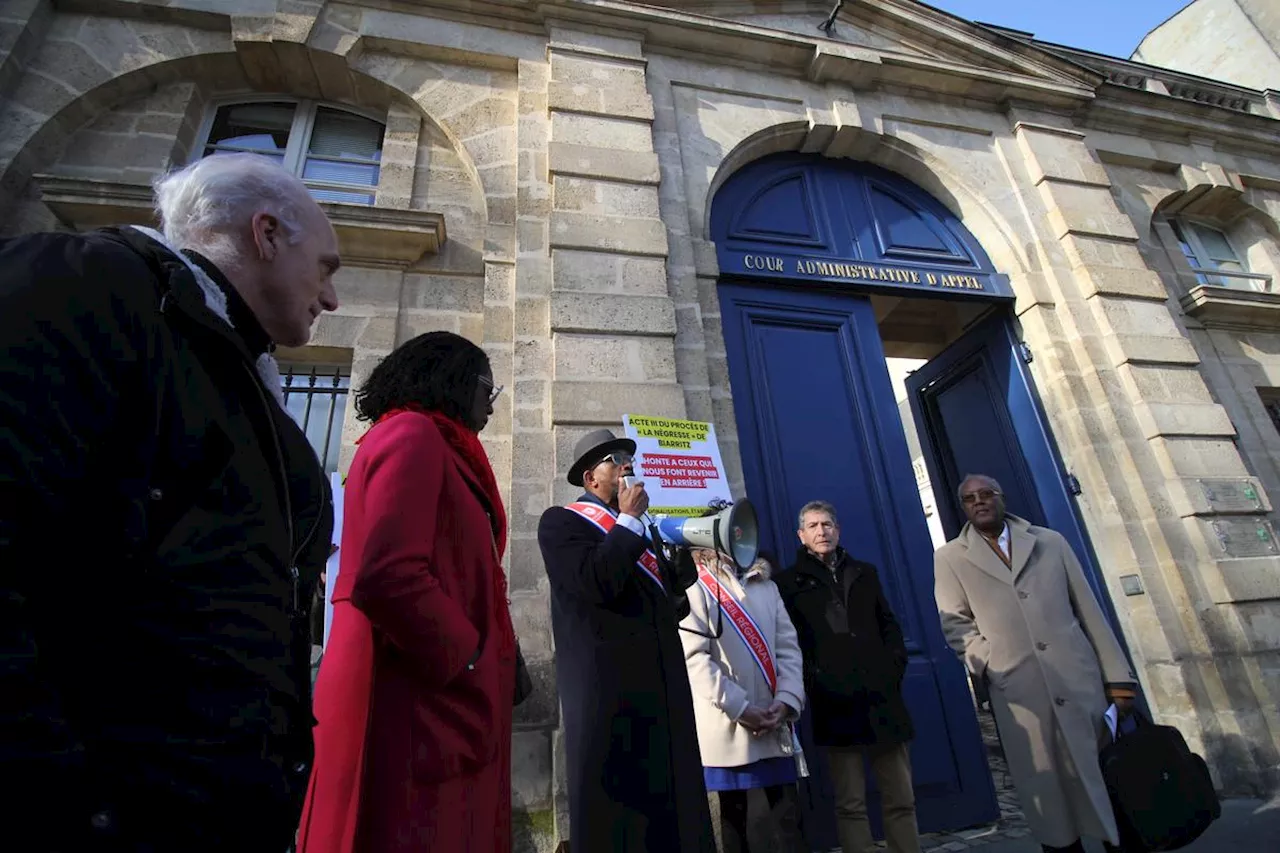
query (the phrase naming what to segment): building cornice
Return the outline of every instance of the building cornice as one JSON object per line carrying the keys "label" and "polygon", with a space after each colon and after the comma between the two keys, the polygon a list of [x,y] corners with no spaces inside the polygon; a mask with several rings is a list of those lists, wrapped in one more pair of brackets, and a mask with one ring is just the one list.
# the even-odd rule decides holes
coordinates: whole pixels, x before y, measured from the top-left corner
{"label": "building cornice", "polygon": [[[909,0],[863,0],[840,15],[843,22],[899,33],[905,41],[936,48],[936,56],[860,46],[833,39],[758,26],[681,9],[617,0],[358,0],[347,5],[376,11],[417,15],[552,40],[557,31],[577,29],[641,43],[645,55],[671,55],[866,90],[881,88],[997,105],[1020,103],[1074,116],[1086,125],[1148,132],[1153,121],[1161,134],[1208,133],[1253,148],[1274,131],[1280,112],[1280,95],[1252,90],[1134,62],[1034,40],[1029,34],[962,19]],[[359,32],[355,53],[365,50],[461,63],[492,69],[515,69],[518,60],[542,55],[531,40],[515,58],[479,37],[462,46],[433,45],[397,39],[394,32]],[[59,10],[161,19],[210,29],[219,18],[230,32],[232,17],[172,4],[162,7],[140,0],[54,0]],[[714,12],[714,3],[697,7]]]}

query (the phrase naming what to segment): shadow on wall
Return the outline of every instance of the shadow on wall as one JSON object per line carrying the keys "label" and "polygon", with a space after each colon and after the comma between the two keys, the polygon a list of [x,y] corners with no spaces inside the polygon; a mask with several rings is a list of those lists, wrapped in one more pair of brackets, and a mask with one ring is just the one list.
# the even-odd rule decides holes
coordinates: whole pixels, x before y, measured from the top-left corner
{"label": "shadow on wall", "polygon": [[[1221,795],[1228,797],[1264,798],[1280,794],[1280,765],[1274,764],[1275,752],[1274,748],[1269,752],[1259,744],[1254,744],[1240,735],[1232,733],[1215,733],[1205,731],[1203,738],[1205,753],[1204,757],[1212,768],[1216,769],[1218,777],[1215,781]],[[1266,768],[1261,774],[1255,773],[1254,768]]]}

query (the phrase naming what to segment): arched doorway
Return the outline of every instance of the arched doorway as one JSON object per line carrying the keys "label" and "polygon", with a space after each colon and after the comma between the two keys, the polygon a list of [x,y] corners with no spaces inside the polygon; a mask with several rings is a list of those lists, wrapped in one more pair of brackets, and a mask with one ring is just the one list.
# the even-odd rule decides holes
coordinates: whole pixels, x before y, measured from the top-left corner
{"label": "arched doorway", "polygon": [[[766,542],[784,557],[795,552],[796,511],[808,500],[823,499],[836,505],[847,550],[879,566],[888,597],[905,633],[910,659],[903,689],[918,731],[911,750],[921,831],[955,829],[996,820],[998,809],[966,675],[943,639],[933,598],[932,548],[957,533],[962,519],[954,493],[963,474],[982,471],[1004,479],[1011,512],[1057,528],[1083,546],[1078,522],[1011,323],[1012,289],[968,230],[937,200],[899,175],[867,163],[786,152],[756,160],[728,178],[712,201],[711,228],[720,267],[719,300],[747,491],[760,512]],[[831,791],[821,756],[814,756],[806,825],[813,848],[835,846]],[[934,488],[936,519],[927,523],[920,486],[926,469]]]}

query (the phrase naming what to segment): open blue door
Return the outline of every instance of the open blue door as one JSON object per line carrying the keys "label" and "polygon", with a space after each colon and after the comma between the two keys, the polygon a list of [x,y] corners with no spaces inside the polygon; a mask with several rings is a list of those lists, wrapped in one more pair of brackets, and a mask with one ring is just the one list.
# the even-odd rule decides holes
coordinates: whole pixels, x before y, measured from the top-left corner
{"label": "open blue door", "polygon": [[[964,671],[943,640],[933,596],[932,548],[871,304],[867,298],[829,292],[720,283],[719,294],[747,492],[759,512],[763,539],[788,564],[797,547],[797,511],[810,499],[833,502],[839,514],[842,544],[855,556],[879,566],[888,599],[902,625],[910,657],[903,690],[918,733],[911,749],[920,830],[954,829],[994,821],[999,812]],[[813,775],[807,787],[805,826],[811,848],[827,849],[837,846],[830,781],[825,760],[806,738]],[[878,833],[879,809],[873,805],[872,819]]]}
{"label": "open blue door", "polygon": [[960,483],[967,474],[986,474],[1001,482],[1008,511],[1037,525],[1055,529],[1069,541],[1085,568],[1090,583],[1119,637],[1123,636],[1118,627],[1108,593],[1100,581],[1095,557],[1067,486],[1067,474],[1052,439],[1007,313],[997,310],[906,379],[906,387],[945,534],[949,540],[957,535],[966,521],[956,493]]}

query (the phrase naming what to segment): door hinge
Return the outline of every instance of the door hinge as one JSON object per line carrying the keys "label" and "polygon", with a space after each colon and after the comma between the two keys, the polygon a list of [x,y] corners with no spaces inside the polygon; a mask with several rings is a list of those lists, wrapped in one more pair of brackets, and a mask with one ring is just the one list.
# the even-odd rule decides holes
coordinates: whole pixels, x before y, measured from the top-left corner
{"label": "door hinge", "polygon": [[1066,477],[1066,485],[1070,493],[1071,494],[1077,496],[1083,493],[1082,487],[1077,477],[1072,472],[1067,472]]}
{"label": "door hinge", "polygon": [[1024,362],[1028,364],[1032,363],[1034,360],[1034,356],[1030,346],[1025,342],[1019,342],[1018,346],[1019,352]]}

